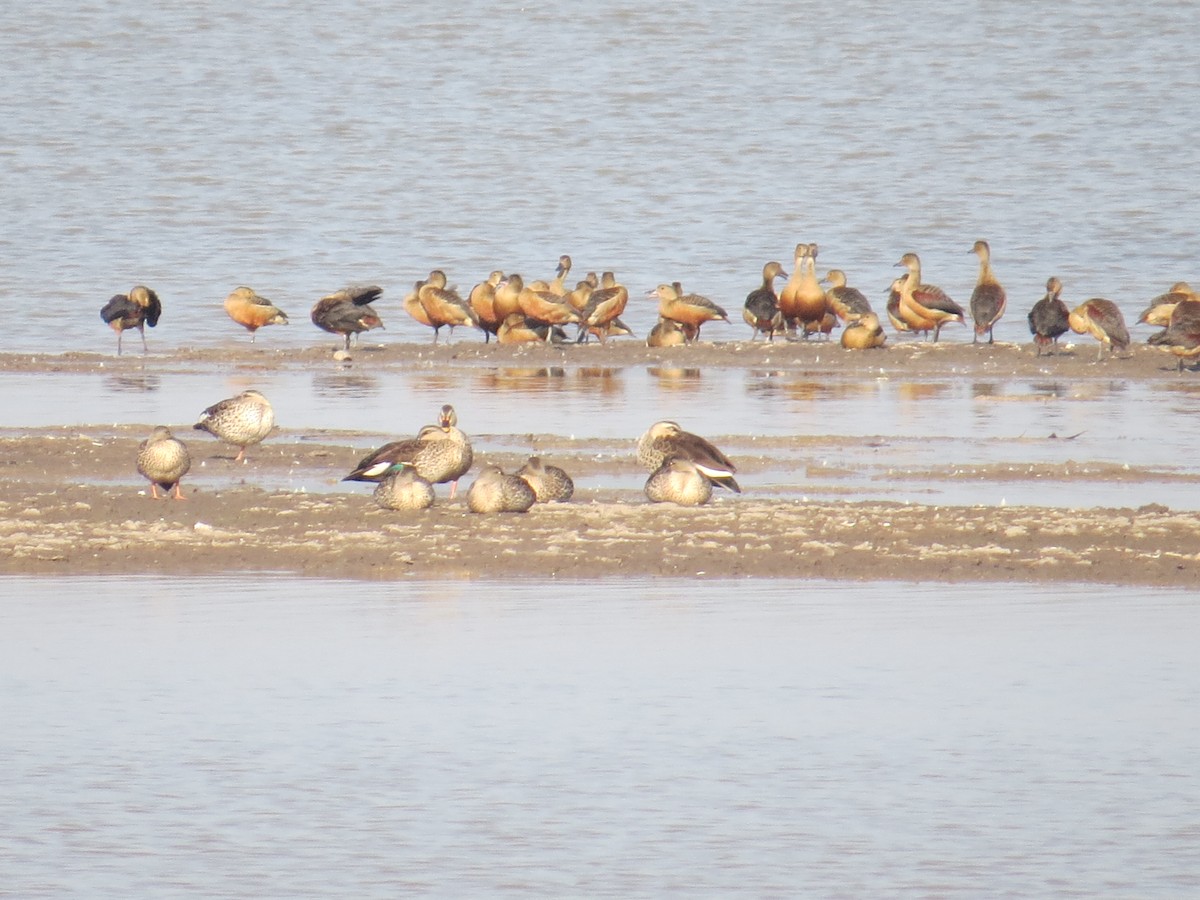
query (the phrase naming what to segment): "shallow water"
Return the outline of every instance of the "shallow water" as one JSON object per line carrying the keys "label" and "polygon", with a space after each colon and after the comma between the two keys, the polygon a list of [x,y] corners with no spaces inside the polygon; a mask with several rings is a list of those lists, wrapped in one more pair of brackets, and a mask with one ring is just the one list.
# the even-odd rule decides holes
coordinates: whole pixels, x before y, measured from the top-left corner
{"label": "shallow water", "polygon": [[[1131,323],[1148,298],[1195,273],[1194,228],[1200,148],[1190,139],[1198,77],[1192,58],[1200,8],[1184,0],[1155,4],[1129,18],[1113,3],[1077,0],[1031,11],[1024,6],[909,3],[902,12],[878,0],[818,7],[769,0],[750,9],[716,2],[504,5],[468,0],[449,9],[332,1],[297,13],[289,3],[207,0],[177,8],[122,1],[79,4],[48,0],[33,18],[16,4],[0,10],[5,138],[0,153],[7,226],[0,234],[0,277],[18,314],[7,317],[1,344],[41,351],[113,347],[97,312],[109,296],[144,281],[160,291],[167,311],[149,339],[156,350],[246,340],[219,307],[234,286],[247,283],[291,313],[293,325],[262,332],[272,346],[307,346],[326,339],[306,319],[313,300],[350,282],[380,282],[387,341],[427,339],[398,305],[411,283],[439,266],[464,290],[495,268],[548,278],[560,253],[571,253],[579,271],[613,269],[637,294],[676,278],[737,312],[768,258],[789,264],[796,241],[818,242],[821,267],[839,267],[878,304],[903,251],[921,252],[927,277],[965,304],[975,277],[974,239],[987,238],[1012,305],[996,336],[1025,339],[1024,315],[1053,273],[1064,279],[1068,301],[1102,294],[1120,302]],[[652,302],[638,298],[625,318],[643,336],[653,320]],[[740,325],[708,328],[714,340],[746,332]],[[946,340],[963,340],[965,329],[946,329]]]}
{"label": "shallow water", "polygon": [[1200,890],[1195,759],[1200,746],[1195,707],[1200,671],[1193,645],[1200,605],[1180,592],[1108,588],[717,581],[350,583],[264,578],[3,579],[0,606],[0,753],[0,871],[12,896],[396,896],[399,891],[438,896],[859,896],[957,894],[1184,896]]}

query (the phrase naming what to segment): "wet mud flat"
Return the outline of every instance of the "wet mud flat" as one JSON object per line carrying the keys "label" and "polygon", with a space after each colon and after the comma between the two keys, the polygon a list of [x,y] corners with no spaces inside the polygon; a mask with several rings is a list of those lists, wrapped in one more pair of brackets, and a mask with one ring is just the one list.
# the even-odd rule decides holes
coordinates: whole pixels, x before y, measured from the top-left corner
{"label": "wet mud flat", "polygon": [[[370,485],[339,482],[361,453],[361,435],[282,435],[252,450],[247,464],[234,464],[232,451],[215,443],[192,440],[193,470],[184,481],[186,501],[150,499],[148,487],[133,471],[132,460],[144,428],[129,426],[116,429],[56,429],[0,437],[0,568],[11,574],[215,574],[272,572],[355,579],[525,577],[597,578],[646,575],[782,578],[813,577],[850,580],[1087,582],[1174,587],[1200,583],[1200,515],[1153,504],[1135,509],[947,505],[796,496],[722,493],[711,505],[695,509],[648,503],[639,488],[646,475],[620,443],[543,439],[580,485],[571,503],[537,505],[527,514],[481,516],[468,513],[462,491],[475,473],[468,474],[453,501],[442,484],[433,508],[420,512],[385,511],[374,505]],[[526,447],[480,453],[512,471],[526,455]],[[764,463],[749,456],[745,479],[748,487]]]}

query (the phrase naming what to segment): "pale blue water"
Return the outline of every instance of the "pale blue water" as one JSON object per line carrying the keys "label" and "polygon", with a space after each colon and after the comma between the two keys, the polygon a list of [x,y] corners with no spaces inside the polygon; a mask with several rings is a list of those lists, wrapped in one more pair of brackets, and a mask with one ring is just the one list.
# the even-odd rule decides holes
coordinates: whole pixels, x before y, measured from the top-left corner
{"label": "pale blue water", "polygon": [[11,897],[608,896],[1191,896],[1200,891],[1200,785],[1197,781],[1200,605],[1186,592],[1121,588],[659,580],[499,583],[353,583],[263,578],[2,579],[0,609],[0,893]]}
{"label": "pale blue water", "polygon": [[[687,3],[501,4],[468,0],[445,9],[404,3],[236,4],[221,0],[158,7],[124,0],[78,4],[50,1],[33,16],[17,4],[0,11],[0,51],[6,60],[0,166],[6,209],[0,236],[0,276],[11,308],[0,347],[44,350],[113,348],[97,311],[109,296],[144,281],[160,291],[167,311],[151,339],[156,350],[246,340],[219,308],[231,288],[247,283],[291,313],[295,324],[262,333],[273,346],[309,345],[326,339],[306,319],[314,299],[351,281],[384,284],[385,340],[426,340],[398,305],[413,281],[439,266],[464,290],[495,268],[548,278],[560,253],[571,253],[579,271],[612,269],[638,292],[674,278],[737,311],[768,258],[789,263],[797,240],[820,243],[819,265],[844,268],[854,283],[880,300],[902,252],[920,252],[927,276],[965,304],[975,277],[974,239],[987,238],[1012,301],[997,338],[1026,340],[1024,314],[1056,273],[1069,301],[1102,294],[1120,302],[1131,322],[1147,299],[1179,279],[1196,279],[1194,245],[1200,151],[1191,136],[1200,69],[1193,60],[1200,8],[1189,2],[1152,3],[1133,16],[1112,2],[1068,2],[1047,7],[935,3]],[[643,335],[653,319],[651,300],[640,300],[625,318]],[[748,333],[740,325],[710,328],[714,340]],[[946,329],[946,340],[969,339],[965,330]]]}

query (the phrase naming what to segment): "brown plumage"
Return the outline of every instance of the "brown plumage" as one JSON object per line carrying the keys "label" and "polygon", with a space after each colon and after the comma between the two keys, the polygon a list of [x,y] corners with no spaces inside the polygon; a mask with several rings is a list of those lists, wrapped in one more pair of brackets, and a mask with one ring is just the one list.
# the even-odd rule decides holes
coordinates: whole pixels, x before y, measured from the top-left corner
{"label": "brown plumage", "polygon": [[827,300],[832,311],[844,322],[852,321],[859,317],[873,312],[871,305],[865,295],[857,289],[847,285],[847,278],[843,270],[831,269],[822,281],[830,286],[826,290]]}
{"label": "brown plumage", "polygon": [[422,427],[416,438],[388,443],[362,458],[343,481],[357,481],[378,482],[403,466],[411,466],[417,475],[432,483],[451,483],[451,500],[455,495],[458,480],[469,470],[473,460],[473,451],[468,438],[457,426],[457,416],[453,407],[448,404],[442,407],[438,424]]}
{"label": "brown plumage", "polygon": [[498,269],[490,273],[486,280],[474,286],[468,296],[468,304],[475,313],[477,318],[479,327],[485,332],[485,342],[490,341],[490,337],[498,332],[503,319],[499,317],[496,308],[496,288],[504,278],[504,273]]}
{"label": "brown plumage", "polygon": [[343,335],[345,339],[345,349],[349,352],[351,336],[377,328],[383,328],[383,322],[370,304],[379,299],[383,292],[383,288],[376,286],[350,286],[319,299],[314,305],[310,314],[311,321],[319,328],[330,333]]}
{"label": "brown plumage", "polygon": [[933,331],[933,342],[937,343],[941,329],[948,321],[964,324],[964,310],[939,287],[921,282],[921,263],[916,253],[906,253],[895,266],[907,268],[908,274],[900,285],[899,315],[909,326],[912,331],[927,333]]}
{"label": "brown plumage", "polygon": [[595,334],[603,344],[609,333],[609,325],[624,312],[629,298],[628,288],[618,282],[612,272],[606,272],[602,275],[600,287],[592,290],[585,306],[578,314],[579,324],[577,342],[585,341],[589,334]]}
{"label": "brown plumage", "polygon": [[974,325],[973,344],[986,333],[990,344],[994,343],[993,328],[1006,310],[1006,292],[995,276],[990,263],[990,247],[986,241],[978,240],[974,244],[972,250],[979,258],[979,270],[976,284],[971,297],[969,305]]}
{"label": "brown plumage", "polygon": [[894,280],[890,286],[886,306],[886,314],[891,324],[896,331],[902,333],[911,331],[911,326],[900,316],[900,309],[901,287],[904,281],[903,277]]}
{"label": "brown plumage", "polygon": [[158,499],[158,488],[162,489],[166,497],[173,489],[175,500],[185,500],[179,482],[190,469],[190,458],[186,445],[174,437],[166,426],[156,426],[148,438],[139,445],[136,461],[137,471],[150,481],[152,498]]}
{"label": "brown plumage", "polygon": [[434,343],[437,343],[441,326],[448,326],[452,337],[454,328],[465,325],[470,326],[479,326],[479,317],[456,291],[448,287],[445,273],[438,268],[430,272],[428,279],[420,283],[417,293],[418,300],[432,326],[434,335]]}
{"label": "brown plumage", "polygon": [[670,421],[660,421],[651,426],[639,439],[637,447],[637,457],[640,464],[653,472],[669,460],[679,458],[695,463],[702,474],[714,484],[741,493],[740,487],[734,478],[736,467],[723,453],[710,442],[699,436],[683,430],[677,423]]}
{"label": "brown plumage", "polygon": [[660,316],[657,323],[651,330],[647,338],[647,347],[666,347],[681,346],[694,338],[694,330],[689,338],[688,327]]}
{"label": "brown plumage", "polygon": [[1115,303],[1103,298],[1093,298],[1077,306],[1069,315],[1069,324],[1072,331],[1079,334],[1090,334],[1099,342],[1097,360],[1101,360],[1106,346],[1113,351],[1128,348],[1130,341],[1130,336],[1120,309]]}
{"label": "brown plumage", "polygon": [[683,458],[673,458],[666,461],[651,474],[644,485],[644,493],[653,503],[668,502],[683,506],[697,506],[705,504],[711,499],[713,481],[704,474],[696,463]]}
{"label": "brown plumage", "polygon": [[541,289],[531,285],[524,285],[518,296],[519,309],[527,318],[549,325],[564,325],[580,322],[580,315],[567,299],[565,293],[560,296],[547,289]]}
{"label": "brown plumage", "polygon": [[136,328],[141,335],[144,353],[148,349],[146,344],[144,326],[156,327],[163,309],[157,293],[143,285],[137,285],[127,294],[114,295],[104,306],[101,311],[101,319],[118,334],[118,355],[122,354],[122,335],[124,330]]}
{"label": "brown plumage", "polygon": [[842,333],[840,343],[843,348],[857,350],[863,350],[883,347],[886,341],[886,336],[877,316],[873,313],[869,312],[859,315],[847,323]]}
{"label": "brown plumage", "polygon": [[[1187,282],[1177,282],[1166,292],[1151,299],[1146,308],[1139,316],[1138,323],[1161,327],[1165,329],[1169,325],[1170,319],[1176,305],[1183,300],[1194,299],[1200,299],[1200,295],[1194,294]],[[1153,336],[1159,337],[1161,334]]]}
{"label": "brown plumage", "polygon": [[270,301],[262,297],[249,287],[239,286],[226,297],[223,305],[226,313],[236,323],[243,326],[250,332],[251,342],[255,342],[255,334],[259,328],[271,325],[288,324],[288,317]]}
{"label": "brown plumage", "polygon": [[678,282],[671,284],[660,284],[654,292],[659,298],[659,316],[674,321],[684,327],[685,333],[689,334],[688,341],[698,340],[701,326],[708,321],[720,320],[728,323],[728,316],[725,310],[709,299],[700,295],[683,293],[680,284]]}
{"label": "brown plumage", "polygon": [[776,261],[771,261],[763,266],[761,285],[747,295],[743,309],[743,319],[752,329],[752,341],[760,332],[767,335],[768,340],[773,340],[775,333],[783,330],[784,324],[783,315],[779,308],[778,299],[774,285],[775,279],[788,277],[781,264]]}
{"label": "brown plumage", "polygon": [[1057,347],[1058,337],[1070,330],[1068,306],[1060,299],[1063,283],[1056,277],[1050,277],[1046,284],[1046,294],[1031,309],[1027,317],[1030,331],[1034,338],[1037,355],[1041,355],[1044,348],[1052,344]]}
{"label": "brown plumage", "polygon": [[1178,369],[1181,373],[1186,359],[1193,359],[1200,355],[1200,299],[1185,299],[1175,304],[1165,330],[1151,339],[1152,343],[1168,350],[1178,358]]}
{"label": "brown plumage", "polygon": [[806,335],[818,331],[829,332],[822,327],[829,307],[825,291],[821,287],[815,273],[815,265],[818,249],[815,243],[801,243],[796,246],[794,257],[794,268],[790,278],[779,293],[779,306],[789,332],[800,330]]}
{"label": "brown plumage", "polygon": [[569,255],[560,255],[556,268],[556,273],[555,278],[548,284],[548,290],[557,296],[565,296],[568,292],[565,286],[566,279],[572,267],[572,261]]}
{"label": "brown plumage", "polygon": [[423,510],[432,506],[435,498],[433,488],[429,481],[419,476],[411,466],[399,465],[379,482],[373,493],[373,499],[380,508],[391,510]]}
{"label": "brown plumage", "polygon": [[533,506],[537,499],[534,489],[521,477],[514,475],[505,475],[499,466],[489,464],[483,467],[467,492],[467,506],[472,513],[487,514],[506,512],[525,512]]}
{"label": "brown plumage", "polygon": [[574,482],[563,469],[557,466],[544,464],[538,456],[532,456],[516,474],[527,482],[534,491],[538,502],[542,503],[567,501],[573,496]]}
{"label": "brown plumage", "polygon": [[193,429],[205,431],[226,442],[238,447],[239,451],[234,462],[243,462],[247,448],[262,442],[274,429],[275,419],[272,406],[264,395],[256,390],[247,390],[234,397],[223,400],[205,409],[200,415]]}

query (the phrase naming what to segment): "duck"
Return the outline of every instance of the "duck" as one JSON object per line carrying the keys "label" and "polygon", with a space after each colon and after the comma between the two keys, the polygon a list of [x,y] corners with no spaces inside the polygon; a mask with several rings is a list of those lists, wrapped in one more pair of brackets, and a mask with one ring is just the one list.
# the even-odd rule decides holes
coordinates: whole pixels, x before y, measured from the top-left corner
{"label": "duck", "polygon": [[1130,336],[1122,314],[1118,306],[1112,301],[1102,298],[1092,298],[1079,305],[1070,312],[1068,319],[1071,330],[1078,334],[1090,334],[1099,342],[1097,360],[1102,359],[1105,348],[1110,348],[1113,352],[1127,348],[1130,343]]}
{"label": "duck", "polygon": [[1175,304],[1165,330],[1150,339],[1152,343],[1168,350],[1178,358],[1178,371],[1182,373],[1186,359],[1193,359],[1200,355],[1200,298],[1188,298]]}
{"label": "duck", "polygon": [[878,318],[872,311],[859,315],[847,323],[839,341],[844,349],[861,350],[879,348],[883,347],[886,342],[886,336]]}
{"label": "duck", "polygon": [[382,320],[370,304],[379,299],[384,291],[380,286],[350,286],[321,298],[313,306],[310,315],[312,323],[326,332],[345,336],[345,352],[350,350],[351,335],[384,327]]}
{"label": "duck", "polygon": [[1197,298],[1187,282],[1176,282],[1168,291],[1155,297],[1149,301],[1147,307],[1139,316],[1137,322],[1165,328],[1169,323],[1173,310],[1178,303],[1184,300]]}
{"label": "duck", "polygon": [[485,332],[485,343],[489,342],[491,337],[497,333],[503,320],[498,316],[496,308],[496,288],[504,278],[504,273],[500,270],[493,270],[484,281],[475,285],[469,293],[467,301],[477,318],[479,327]]}
{"label": "duck", "polygon": [[858,289],[848,286],[845,271],[838,269],[830,269],[820,283],[830,285],[826,290],[827,300],[832,311],[842,322],[850,322],[860,316],[872,313],[872,308],[866,296]]}
{"label": "duck", "polygon": [[544,464],[539,456],[531,456],[516,474],[527,482],[533,490],[538,503],[559,502],[566,502],[572,497],[574,489],[573,481],[566,471],[557,466]]}
{"label": "duck", "polygon": [[417,280],[414,284],[413,289],[402,299],[402,307],[414,321],[432,329],[434,325],[421,303],[419,297],[420,288],[424,285],[424,280]]}
{"label": "duck", "polygon": [[274,430],[275,420],[273,409],[267,398],[259,391],[250,389],[230,398],[222,400],[204,410],[192,428],[207,432],[222,440],[239,447],[239,451],[233,462],[244,462],[247,448],[262,442]]}
{"label": "duck", "polygon": [[818,250],[816,243],[799,243],[794,251],[794,269],[789,279],[780,292],[779,303],[788,331],[792,334],[801,329],[805,336],[816,331],[829,332],[822,327],[829,309],[826,293],[820,285],[815,273],[815,266]]}
{"label": "duck", "polygon": [[629,297],[628,289],[617,281],[613,272],[605,272],[601,277],[600,287],[592,290],[585,306],[578,314],[578,333],[576,339],[577,343],[585,341],[589,334],[595,334],[601,343],[605,342],[610,333],[609,325],[625,310]]}
{"label": "duck", "polygon": [[155,426],[148,438],[139,444],[136,460],[137,471],[150,482],[152,498],[159,499],[158,489],[162,488],[164,500],[174,491],[174,499],[186,500],[181,490],[180,482],[190,469],[191,459],[185,444],[173,436],[168,426]]}
{"label": "duck", "polygon": [[683,430],[676,422],[665,420],[654,424],[638,439],[637,450],[638,462],[650,471],[655,471],[670,459],[680,458],[694,463],[702,474],[715,485],[740,493],[741,489],[734,478],[736,467],[725,454],[704,438]]}
{"label": "duck", "polygon": [[452,337],[454,328],[465,325],[479,327],[479,316],[461,297],[454,289],[447,287],[447,278],[443,270],[435,269],[430,272],[428,279],[420,283],[417,292],[418,300],[432,326],[434,335],[434,343],[437,343],[441,327],[448,326]]}
{"label": "duck", "polygon": [[511,273],[501,280],[494,289],[494,307],[497,318],[503,323],[509,316],[522,312],[519,301],[520,294],[525,286],[521,274]]}
{"label": "duck", "polygon": [[467,491],[467,506],[472,513],[487,514],[506,512],[527,512],[537,500],[534,489],[524,479],[514,475],[506,475],[499,466],[489,464],[482,467],[478,475]]}
{"label": "duck", "polygon": [[565,285],[566,279],[572,267],[572,261],[569,255],[564,254],[559,256],[555,272],[555,278],[548,285],[548,290],[557,296],[564,297],[568,292]]}
{"label": "duck", "polygon": [[697,464],[690,460],[676,457],[667,460],[651,473],[644,486],[644,493],[651,502],[659,503],[667,502],[682,506],[702,506],[711,499],[713,491],[713,482],[700,468]]}
{"label": "duck", "polygon": [[467,436],[457,428],[458,417],[452,405],[446,404],[441,408],[438,424],[424,426],[413,439],[407,439],[388,443],[366,455],[342,481],[378,482],[394,471],[399,463],[414,468],[416,474],[433,484],[451,483],[450,500],[455,497],[458,480],[469,470],[473,460],[473,450]]}
{"label": "duck", "polygon": [[530,319],[519,311],[505,318],[497,332],[498,343],[505,345],[532,343],[563,343],[567,341],[567,335],[560,326],[552,326],[536,320]]}
{"label": "duck", "polygon": [[684,327],[689,342],[698,340],[701,326],[708,321],[720,320],[729,323],[728,315],[724,309],[708,298],[694,294],[684,294],[680,282],[669,284],[660,284],[653,293],[659,297],[659,317],[674,321]]}
{"label": "duck", "polygon": [[1045,294],[1031,309],[1027,317],[1029,328],[1034,340],[1037,356],[1041,356],[1044,348],[1052,344],[1056,347],[1060,336],[1070,330],[1069,317],[1069,309],[1060,297],[1063,286],[1059,278],[1052,276],[1047,281]]}
{"label": "duck", "polygon": [[766,335],[768,340],[772,342],[776,333],[783,330],[784,324],[783,315],[779,308],[778,298],[774,285],[775,279],[789,276],[778,261],[770,261],[762,268],[762,284],[747,295],[743,309],[743,319],[752,329],[752,342],[760,332]]}
{"label": "duck", "polygon": [[415,469],[409,465],[399,464],[379,481],[373,493],[374,502],[382,509],[407,511],[427,509],[433,505],[435,497],[433,487],[429,481],[416,474]]}
{"label": "duck", "polygon": [[566,294],[566,301],[575,309],[581,312],[587,305],[593,292],[601,285],[595,273],[589,273],[589,277],[577,283],[575,288]]}
{"label": "duck", "polygon": [[271,325],[289,324],[288,316],[270,301],[262,297],[249,287],[238,286],[225,298],[223,306],[229,318],[249,331],[251,343],[255,341],[256,332],[259,328]]}
{"label": "duck", "polygon": [[518,295],[519,310],[528,318],[547,325],[556,325],[560,326],[579,323],[580,315],[568,301],[565,292],[561,296],[549,291],[548,286],[538,287],[534,285],[524,285]]}
{"label": "duck", "polygon": [[909,272],[900,285],[899,316],[916,332],[932,332],[934,344],[938,341],[941,328],[948,322],[965,323],[964,310],[939,287],[921,282],[921,263],[917,254],[909,252],[904,254],[896,266],[906,268]]}
{"label": "duck", "polygon": [[141,335],[144,353],[148,351],[144,330],[144,326],[156,327],[162,312],[161,302],[156,292],[143,285],[136,285],[126,294],[115,294],[101,309],[101,319],[117,333],[118,338],[117,351],[120,356],[122,352],[122,335],[124,330],[136,328]]}
{"label": "duck", "polygon": [[979,270],[976,284],[969,302],[969,306],[974,325],[973,344],[986,333],[989,345],[994,343],[994,326],[1003,315],[1006,308],[1006,292],[994,274],[990,261],[991,251],[987,241],[976,240],[971,251],[979,257]]}
{"label": "duck", "polygon": [[902,333],[912,331],[909,325],[900,315],[900,306],[901,288],[905,279],[901,277],[893,280],[889,288],[886,306],[886,314],[891,324],[896,331]]}
{"label": "duck", "polygon": [[646,342],[648,347],[667,347],[680,346],[694,339],[695,330],[691,329],[691,337],[688,328],[672,320],[660,316],[656,325],[652,327]]}

